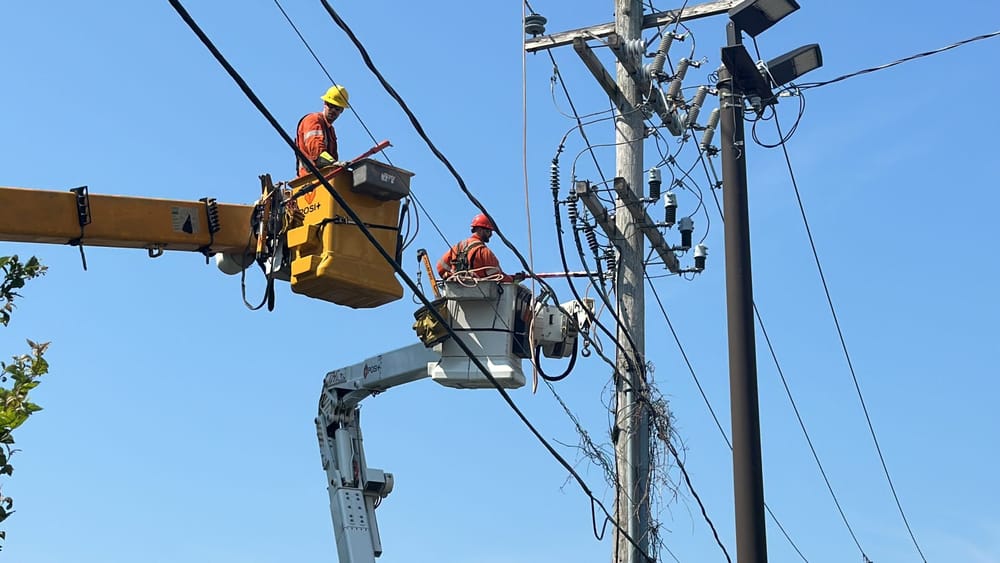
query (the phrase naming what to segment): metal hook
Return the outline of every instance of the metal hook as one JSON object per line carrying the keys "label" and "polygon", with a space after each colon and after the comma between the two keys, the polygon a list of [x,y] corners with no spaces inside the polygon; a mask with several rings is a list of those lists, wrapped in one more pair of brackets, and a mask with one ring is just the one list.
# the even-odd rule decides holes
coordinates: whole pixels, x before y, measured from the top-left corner
{"label": "metal hook", "polygon": [[147,247],[148,256],[151,258],[157,258],[163,255],[164,251],[164,246],[159,244]]}

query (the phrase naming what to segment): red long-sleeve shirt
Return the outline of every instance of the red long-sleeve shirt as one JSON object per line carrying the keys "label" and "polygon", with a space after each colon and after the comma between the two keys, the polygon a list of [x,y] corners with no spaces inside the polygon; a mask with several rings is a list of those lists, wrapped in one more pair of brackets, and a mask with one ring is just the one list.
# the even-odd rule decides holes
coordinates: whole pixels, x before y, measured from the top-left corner
{"label": "red long-sleeve shirt", "polygon": [[442,279],[446,279],[457,272],[455,263],[463,252],[466,252],[468,264],[468,271],[473,277],[484,278],[499,274],[503,275],[502,281],[510,282],[513,278],[503,273],[496,255],[486,245],[484,241],[474,233],[467,239],[451,247],[441,258],[437,264],[437,270]]}
{"label": "red long-sleeve shirt", "polygon": [[[300,121],[297,128],[296,142],[298,147],[310,161],[314,161],[326,150],[335,160],[339,160],[336,134],[332,124],[327,121],[322,111],[305,115]],[[298,161],[298,173],[299,177],[310,174],[303,163]]]}

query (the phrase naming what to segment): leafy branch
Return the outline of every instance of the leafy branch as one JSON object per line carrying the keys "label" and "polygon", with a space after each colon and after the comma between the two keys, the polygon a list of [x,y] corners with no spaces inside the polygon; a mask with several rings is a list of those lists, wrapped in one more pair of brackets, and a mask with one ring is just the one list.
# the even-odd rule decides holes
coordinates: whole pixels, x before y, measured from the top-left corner
{"label": "leafy branch", "polygon": [[[0,362],[0,477],[12,476],[14,468],[9,461],[18,450],[14,449],[13,431],[25,423],[31,415],[41,410],[40,406],[29,400],[29,393],[39,385],[39,378],[48,373],[49,365],[44,356],[50,343],[37,343],[27,340],[31,353],[13,356],[11,363]],[[45,274],[47,268],[34,257],[23,263],[15,256],[0,256],[0,271],[3,275],[0,285],[0,325],[8,326],[14,307],[15,299],[21,297],[18,291],[30,280]],[[6,520],[13,512],[13,499],[0,493],[0,522]],[[0,542],[6,539],[6,532],[0,529]]]}
{"label": "leafy branch", "polygon": [[39,277],[45,274],[47,267],[42,265],[36,257],[31,257],[26,263],[22,263],[16,254],[12,256],[0,256],[0,270],[3,274],[3,279],[0,283],[0,325],[7,326],[14,308],[14,299],[21,295],[16,291],[24,287],[26,281]]}

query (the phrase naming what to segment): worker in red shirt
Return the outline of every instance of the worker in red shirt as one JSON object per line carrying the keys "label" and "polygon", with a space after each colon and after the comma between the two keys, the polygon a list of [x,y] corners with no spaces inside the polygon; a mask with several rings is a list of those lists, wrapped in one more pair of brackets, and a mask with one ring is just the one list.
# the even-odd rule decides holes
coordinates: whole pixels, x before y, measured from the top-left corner
{"label": "worker in red shirt", "polygon": [[[339,164],[337,138],[332,124],[348,106],[348,93],[345,87],[338,85],[333,85],[321,98],[324,104],[323,111],[305,115],[300,120],[297,127],[296,142],[298,149],[312,162],[321,168],[335,164]],[[302,161],[297,158],[298,172],[299,177],[310,174]]]}
{"label": "worker in red shirt", "polygon": [[513,281],[513,277],[503,273],[496,255],[486,246],[492,235],[495,228],[492,222],[485,214],[478,214],[473,219],[471,225],[472,235],[465,240],[451,247],[441,258],[437,264],[437,270],[442,279],[447,279],[458,274],[463,274],[478,279],[488,278],[495,281],[508,282]]}

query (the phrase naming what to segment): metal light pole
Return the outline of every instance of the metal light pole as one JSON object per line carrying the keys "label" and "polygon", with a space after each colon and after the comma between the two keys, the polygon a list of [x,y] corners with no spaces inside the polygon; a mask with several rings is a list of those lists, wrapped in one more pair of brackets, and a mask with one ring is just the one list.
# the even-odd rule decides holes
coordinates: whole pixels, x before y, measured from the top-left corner
{"label": "metal light pole", "polygon": [[[739,563],[766,563],[767,557],[762,465],[754,326],[745,139],[744,133],[742,93],[735,90],[731,73],[724,67],[719,72],[718,88],[721,107],[721,133],[720,150],[722,163],[725,228],[725,261],[727,296],[729,353],[737,557]],[[730,21],[727,26],[728,46],[742,44],[740,32]]]}

